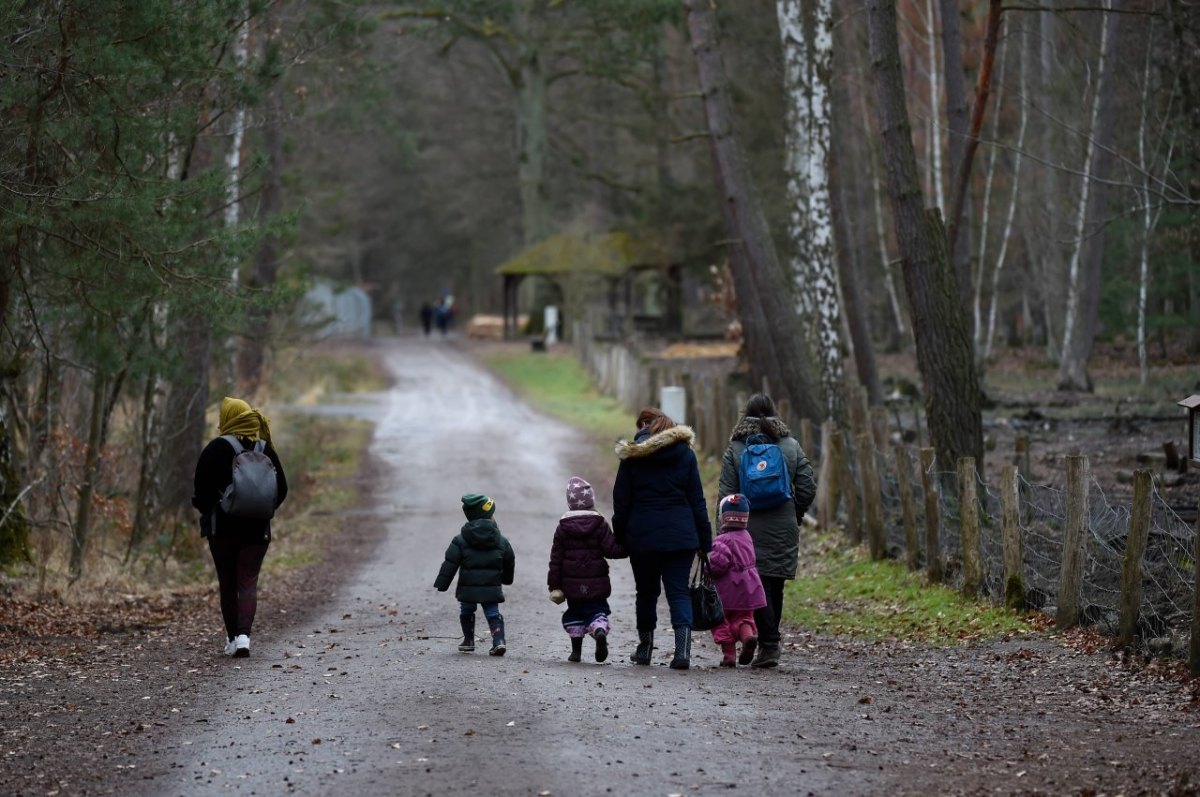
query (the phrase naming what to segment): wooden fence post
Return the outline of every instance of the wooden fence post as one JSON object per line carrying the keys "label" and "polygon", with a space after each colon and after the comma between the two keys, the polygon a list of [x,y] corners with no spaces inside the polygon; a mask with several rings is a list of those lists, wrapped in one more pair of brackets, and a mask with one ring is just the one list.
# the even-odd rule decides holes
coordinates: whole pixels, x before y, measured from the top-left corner
{"label": "wooden fence post", "polygon": [[852,434],[856,435],[862,432],[870,430],[870,413],[867,394],[861,386],[855,385],[849,389],[849,403],[848,407]]}
{"label": "wooden fence post", "polygon": [[1029,444],[1029,439],[1027,435],[1022,434],[1016,436],[1014,446],[1016,464],[1018,468],[1020,476],[1027,481],[1032,481],[1031,458]]}
{"label": "wooden fence post", "polygon": [[805,454],[811,459],[814,455],[813,424],[812,420],[808,418],[802,418],[800,421],[800,443]]}
{"label": "wooden fence post", "polygon": [[887,451],[891,448],[891,443],[888,425],[887,408],[880,406],[872,408],[870,414],[872,429],[876,447],[882,451]]}
{"label": "wooden fence post", "polygon": [[1023,553],[1020,524],[1019,488],[1018,469],[1017,465],[1004,465],[1001,475],[1002,527],[1004,595],[1005,606],[1013,610],[1022,610],[1025,604],[1025,589],[1023,575]]}
{"label": "wooden fence post", "polygon": [[937,480],[932,472],[936,462],[936,449],[931,447],[922,447],[919,453],[921,472],[921,479],[924,497],[925,525],[926,569],[927,577],[930,583],[942,583],[944,576],[940,546],[940,506],[937,493]]}
{"label": "wooden fence post", "polygon": [[841,467],[838,476],[841,496],[845,499],[847,514],[847,521],[846,532],[849,540],[854,546],[862,543],[863,533],[859,509],[860,505],[854,475],[850,466],[849,447],[843,434],[839,432],[836,436],[837,452],[837,459]]}
{"label": "wooden fence post", "polygon": [[1142,598],[1143,557],[1147,541],[1151,514],[1151,471],[1143,469],[1133,471],[1133,499],[1123,564],[1118,633],[1118,643],[1124,647],[1132,646],[1136,638]]}
{"label": "wooden fence post", "polygon": [[963,594],[971,598],[978,596],[982,582],[982,560],[980,544],[979,510],[974,457],[960,457],[958,461],[958,484],[961,545],[963,552]]}
{"label": "wooden fence post", "polygon": [[816,501],[816,508],[819,528],[828,529],[836,517],[838,489],[838,480],[842,469],[837,461],[835,440],[840,433],[835,422],[831,419],[822,424],[822,454],[820,459]]}
{"label": "wooden fence post", "polygon": [[920,561],[920,546],[916,524],[914,500],[912,489],[913,480],[911,459],[907,447],[901,445],[895,449],[897,481],[901,501],[906,553],[906,564],[910,570],[918,570]]}
{"label": "wooden fence post", "polygon": [[777,415],[784,424],[791,428],[793,424],[791,416],[791,410],[790,401],[785,397],[781,397],[775,401]]}
{"label": "wooden fence post", "polygon": [[881,486],[875,455],[874,440],[872,433],[868,431],[857,434],[857,448],[859,463],[859,472],[862,491],[864,512],[867,531],[867,539],[870,555],[873,560],[885,559],[886,549],[883,521]]}
{"label": "wooden fence post", "polygon": [[1067,455],[1067,505],[1056,619],[1056,625],[1060,630],[1078,626],[1081,613],[1080,603],[1084,545],[1089,521],[1088,506],[1088,486],[1089,464],[1087,458],[1081,455]]}

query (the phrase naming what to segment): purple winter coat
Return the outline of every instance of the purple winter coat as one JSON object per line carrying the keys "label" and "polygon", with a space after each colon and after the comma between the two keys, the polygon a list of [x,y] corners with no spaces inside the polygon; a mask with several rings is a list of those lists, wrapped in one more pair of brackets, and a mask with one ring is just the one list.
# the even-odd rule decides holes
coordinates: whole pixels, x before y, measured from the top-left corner
{"label": "purple winter coat", "polygon": [[728,610],[751,610],[765,607],[767,603],[764,589],[755,564],[755,550],[753,540],[747,530],[728,530],[720,533],[713,541],[713,547],[708,556],[713,579],[724,608]]}
{"label": "purple winter coat", "polygon": [[608,599],[611,593],[608,559],[624,558],[628,556],[624,548],[618,544],[605,517],[594,510],[572,510],[563,515],[555,532],[552,545],[547,582],[550,590],[561,590],[570,600],[597,601]]}

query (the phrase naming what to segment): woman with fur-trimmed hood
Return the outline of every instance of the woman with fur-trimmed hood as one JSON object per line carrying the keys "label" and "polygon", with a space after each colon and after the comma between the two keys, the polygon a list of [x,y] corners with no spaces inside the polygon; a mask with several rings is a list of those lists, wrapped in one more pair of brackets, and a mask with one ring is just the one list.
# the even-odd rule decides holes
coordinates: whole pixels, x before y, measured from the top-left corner
{"label": "woman with fur-trimmed hood", "polygon": [[657,602],[660,592],[666,592],[675,639],[675,653],[670,665],[674,669],[689,668],[692,614],[688,579],[697,549],[708,553],[712,544],[712,531],[695,454],[692,449],[695,434],[688,426],[681,426],[656,408],[645,408],[639,413],[634,441],[618,441],[615,450],[620,462],[613,490],[613,529],[617,540],[629,553],[637,591],[635,603],[639,644],[631,659],[636,664],[650,665],[653,648],[653,632],[657,623]]}
{"label": "woman with fur-trimmed hood", "polygon": [[755,620],[759,634],[759,646],[752,667],[773,667],[779,664],[780,639],[779,626],[783,603],[784,582],[795,578],[799,548],[799,527],[817,492],[812,468],[804,451],[780,418],[770,397],[760,392],[749,399],[742,417],[731,434],[729,444],[723,456],[718,501],[731,494],[746,492],[740,482],[740,459],[749,438],[761,435],[778,446],[786,463],[792,486],[792,497],[778,506],[756,510],[751,502],[748,530],[754,542],[757,566],[769,604],[755,613]]}

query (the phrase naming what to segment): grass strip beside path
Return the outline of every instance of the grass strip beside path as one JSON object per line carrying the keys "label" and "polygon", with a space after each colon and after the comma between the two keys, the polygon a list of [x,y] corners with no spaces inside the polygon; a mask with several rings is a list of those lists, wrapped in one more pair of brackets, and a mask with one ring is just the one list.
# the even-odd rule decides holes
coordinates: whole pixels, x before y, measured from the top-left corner
{"label": "grass strip beside path", "polygon": [[520,396],[540,411],[558,418],[595,435],[606,444],[633,434],[635,416],[624,410],[618,401],[601,393],[595,386],[590,376],[572,354],[560,352],[540,353],[494,349],[479,352],[480,359],[517,391]]}
{"label": "grass strip beside path", "polygon": [[844,549],[825,539],[813,546],[822,549],[803,558],[797,580],[787,583],[784,614],[785,622],[819,633],[871,639],[896,639],[938,646],[952,646],[1039,630],[1037,618],[967,600],[954,590],[940,585],[926,585],[921,575],[907,570],[901,563],[893,561],[870,562],[864,548]]}

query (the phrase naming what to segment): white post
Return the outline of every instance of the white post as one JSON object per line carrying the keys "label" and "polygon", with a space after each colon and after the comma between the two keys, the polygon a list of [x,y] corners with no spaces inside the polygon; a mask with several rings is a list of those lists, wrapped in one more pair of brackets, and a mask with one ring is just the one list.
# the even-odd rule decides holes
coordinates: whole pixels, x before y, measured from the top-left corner
{"label": "white post", "polygon": [[547,345],[553,344],[557,342],[557,332],[559,320],[557,306],[549,305],[544,308],[544,340]]}
{"label": "white post", "polygon": [[663,386],[660,392],[660,409],[678,424],[686,424],[686,392],[684,388],[679,386]]}

